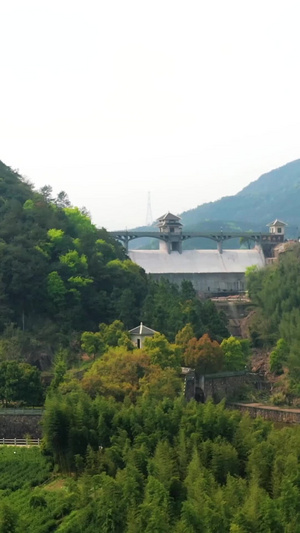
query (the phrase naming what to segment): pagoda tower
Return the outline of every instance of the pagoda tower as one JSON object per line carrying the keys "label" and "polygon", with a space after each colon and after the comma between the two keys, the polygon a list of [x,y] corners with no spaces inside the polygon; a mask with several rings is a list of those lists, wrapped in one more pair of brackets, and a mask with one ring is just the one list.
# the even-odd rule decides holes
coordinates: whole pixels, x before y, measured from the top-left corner
{"label": "pagoda tower", "polygon": [[182,225],[179,217],[169,212],[159,218],[158,217],[157,225],[161,234],[165,237],[160,241],[160,250],[168,253],[169,254],[176,251],[177,252],[182,253]]}

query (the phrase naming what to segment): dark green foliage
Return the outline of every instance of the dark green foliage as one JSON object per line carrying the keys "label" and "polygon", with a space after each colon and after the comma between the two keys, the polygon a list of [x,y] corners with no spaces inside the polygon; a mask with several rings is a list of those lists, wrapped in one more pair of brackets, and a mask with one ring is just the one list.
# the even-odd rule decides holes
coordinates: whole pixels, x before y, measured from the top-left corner
{"label": "dark green foliage", "polygon": [[277,373],[281,373],[284,365],[288,368],[290,377],[296,388],[300,378],[300,354],[299,350],[300,334],[300,291],[299,287],[300,271],[300,245],[296,243],[284,253],[280,254],[277,262],[267,268],[248,273],[248,284],[249,294],[253,302],[257,307],[256,316],[253,321],[250,330],[254,344],[261,346],[274,347],[270,357],[271,370]]}
{"label": "dark green foliage", "polygon": [[152,364],[158,365],[162,368],[167,368],[167,367],[179,369],[181,363],[180,350],[176,345],[171,345],[167,340],[165,336],[159,333],[155,333],[153,337],[149,337],[145,339],[144,344],[144,349],[145,353],[149,355]]}
{"label": "dark green foliage", "polygon": [[1,505],[0,510],[0,532],[3,533],[13,533],[16,531],[18,520],[18,515],[16,511],[10,506],[5,503]]}
{"label": "dark green foliage", "polygon": [[[35,352],[46,352],[49,360],[58,346],[68,342],[68,338],[73,331],[95,330],[100,322],[108,323],[116,319],[124,320],[126,328],[135,326],[140,317],[140,310],[147,291],[147,280],[143,271],[127,259],[121,246],[113,240],[105,230],[96,228],[84,211],[71,207],[64,191],[55,199],[49,186],[44,187],[39,194],[29,185],[23,182],[20,176],[0,162],[0,260],[0,333],[4,331],[7,324],[13,323],[23,332],[24,338],[18,345],[14,358],[25,358],[35,361]],[[0,349],[1,358],[6,358],[6,350]],[[28,339],[36,339],[35,347]]]}
{"label": "dark green foliage", "polygon": [[279,339],[277,342],[276,346],[270,355],[270,370],[275,373],[280,375],[283,371],[283,365],[286,361],[288,353],[289,353],[289,349],[288,345],[284,339]]}
{"label": "dark green foliage", "polygon": [[[84,502],[64,520],[59,531],[66,532],[86,531],[147,532],[223,531],[230,533],[234,531],[272,531],[285,532],[288,523],[296,524],[300,517],[298,482],[300,478],[299,461],[300,437],[299,428],[276,430],[270,424],[259,419],[252,420],[236,412],[226,410],[223,405],[186,403],[180,398],[174,401],[142,398],[134,405],[125,400],[123,404],[101,398],[93,400],[73,394],[68,398],[59,397],[55,404],[53,399],[47,405],[46,419],[63,406],[66,418],[64,426],[68,428],[68,435],[62,434],[67,445],[63,450],[64,458],[55,453],[55,444],[49,437],[49,428],[45,427],[45,440],[48,451],[53,453],[60,465],[71,464],[74,451],[72,436],[74,429],[80,426],[78,406],[80,402],[86,404],[84,419],[84,447],[75,449],[82,457],[81,467],[86,469],[77,482],[85,496]],[[87,493],[94,497],[87,498]]]}
{"label": "dark green foliage", "polygon": [[220,341],[229,335],[226,325],[226,317],[222,312],[218,312],[214,304],[210,299],[203,302],[198,299],[191,283],[186,281],[182,283],[181,287],[172,284],[166,280],[162,280],[158,282],[150,281],[148,293],[145,299],[142,311],[143,322],[153,329],[162,333],[171,341],[174,341],[176,335],[185,325],[189,323],[193,329],[195,336],[199,338],[206,333],[212,338]]}
{"label": "dark green foliage", "polygon": [[[299,492],[300,468],[300,429],[296,427],[279,430],[260,419],[252,420],[238,412],[228,411],[222,405],[187,403],[179,398],[175,401],[142,399],[134,405],[126,401],[121,404],[101,397],[94,400],[70,392],[65,398],[59,397],[48,401],[46,417],[53,419],[52,413],[61,407],[67,434],[60,425],[45,425],[45,447],[61,465],[81,463],[76,479],[59,480],[55,489],[56,477],[49,485],[33,488],[38,483],[42,483],[50,474],[50,464],[38,449],[2,448],[0,452],[0,483],[1,497],[0,524],[7,524],[12,528],[3,531],[46,533],[53,531],[60,533],[104,532],[127,533],[153,532],[166,533],[204,532],[226,533],[241,532],[274,533],[297,532],[300,519]],[[61,445],[60,454],[55,452],[55,441],[49,439],[49,432],[55,430],[68,444]]]}
{"label": "dark green foliage", "polygon": [[38,369],[26,363],[19,363],[15,361],[4,361],[0,363],[0,401],[6,405],[10,403],[18,403],[31,406],[38,406],[42,404],[43,400],[43,391],[40,372]]}

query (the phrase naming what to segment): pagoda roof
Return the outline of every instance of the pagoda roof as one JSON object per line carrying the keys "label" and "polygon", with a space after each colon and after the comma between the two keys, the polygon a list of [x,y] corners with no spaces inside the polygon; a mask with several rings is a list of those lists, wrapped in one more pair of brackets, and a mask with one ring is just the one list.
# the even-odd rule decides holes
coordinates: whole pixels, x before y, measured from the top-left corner
{"label": "pagoda roof", "polygon": [[284,222],[277,219],[274,220],[274,221],[266,225],[269,227],[278,226],[288,226],[288,224]]}
{"label": "pagoda roof", "polygon": [[167,213],[162,216],[158,218],[158,221],[177,220],[180,221],[180,217],[177,216],[172,214],[172,213],[169,212]]}
{"label": "pagoda roof", "polygon": [[129,329],[129,334],[134,335],[149,336],[151,336],[158,332],[146,326],[141,322],[140,325],[130,330]]}

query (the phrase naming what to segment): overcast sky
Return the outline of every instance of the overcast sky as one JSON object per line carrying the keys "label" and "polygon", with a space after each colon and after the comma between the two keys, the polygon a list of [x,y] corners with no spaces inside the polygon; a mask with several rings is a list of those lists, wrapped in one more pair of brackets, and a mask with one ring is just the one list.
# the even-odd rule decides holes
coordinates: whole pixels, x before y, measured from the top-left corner
{"label": "overcast sky", "polygon": [[0,97],[0,159],[27,177],[38,188],[49,183],[56,193],[65,189],[74,205],[87,206],[94,223],[112,230],[146,224],[148,190],[151,194],[153,219],[169,210],[177,213],[237,192],[264,172],[300,157],[300,33],[299,29],[300,5],[298,1],[254,0],[180,0],[120,0],[8,0],[0,5],[1,28],[0,35],[1,70]]}

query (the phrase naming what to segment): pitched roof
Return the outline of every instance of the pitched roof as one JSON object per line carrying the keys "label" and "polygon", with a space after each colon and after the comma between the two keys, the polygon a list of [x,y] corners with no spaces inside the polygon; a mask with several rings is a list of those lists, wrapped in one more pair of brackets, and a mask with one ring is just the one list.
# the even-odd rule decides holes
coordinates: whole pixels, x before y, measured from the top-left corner
{"label": "pitched roof", "polygon": [[288,224],[284,222],[277,219],[274,220],[274,221],[266,225],[269,227],[276,226],[288,226]]}
{"label": "pitched roof", "polygon": [[130,330],[129,329],[129,334],[136,335],[138,335],[145,336],[153,335],[158,332],[148,327],[144,326],[142,322],[141,321],[140,325]]}
{"label": "pitched roof", "polygon": [[158,218],[158,221],[171,220],[178,220],[179,222],[180,218],[180,217],[177,216],[172,214],[169,212],[164,215]]}

